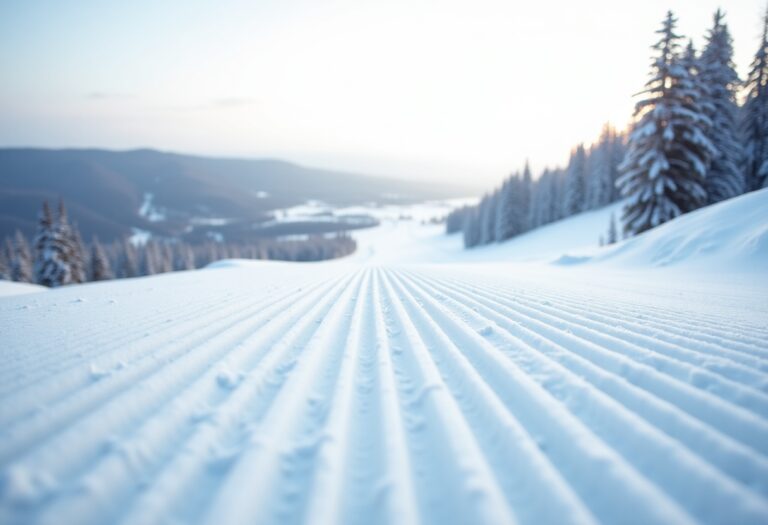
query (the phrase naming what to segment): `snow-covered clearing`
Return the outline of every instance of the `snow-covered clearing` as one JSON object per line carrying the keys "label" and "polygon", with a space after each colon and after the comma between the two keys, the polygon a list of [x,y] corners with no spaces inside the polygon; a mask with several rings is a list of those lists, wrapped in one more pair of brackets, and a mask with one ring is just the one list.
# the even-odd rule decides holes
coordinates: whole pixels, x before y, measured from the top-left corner
{"label": "snow-covered clearing", "polygon": [[[551,247],[535,231],[505,245],[462,251],[459,238],[413,220],[384,219],[380,228],[356,232],[361,250],[346,260],[322,263],[223,262],[205,270],[65,288],[49,292],[0,299],[0,468],[0,523],[395,523],[768,523],[768,275],[764,233],[768,222],[768,191],[739,198],[668,224],[666,236],[714,246],[661,265],[647,252],[665,244],[651,235],[599,250],[587,245],[606,229],[609,210],[571,219],[603,224],[593,233],[570,222],[548,227],[561,248]],[[568,254],[578,253],[580,265],[546,264]],[[720,227],[724,237],[714,242],[704,234]],[[755,242],[730,242],[740,235]]]}

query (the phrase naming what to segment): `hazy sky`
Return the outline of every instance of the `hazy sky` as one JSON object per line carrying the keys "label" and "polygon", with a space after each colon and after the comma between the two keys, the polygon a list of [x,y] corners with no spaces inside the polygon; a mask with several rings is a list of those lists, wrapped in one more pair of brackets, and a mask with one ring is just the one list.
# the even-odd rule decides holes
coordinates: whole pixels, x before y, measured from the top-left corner
{"label": "hazy sky", "polygon": [[0,0],[0,146],[93,146],[123,149],[145,146],[190,153],[279,157],[314,165],[372,173],[456,181],[469,180],[484,185],[496,182],[529,158],[535,168],[564,163],[573,144],[594,139],[606,120],[623,127],[631,115],[634,93],[640,90],[647,76],[651,45],[666,10],[672,8],[680,19],[679,32],[692,37],[698,48],[716,7],[723,7],[734,39],[737,65],[743,76],[757,46],[765,0],[582,0],[578,1],[446,0],[129,0]]}

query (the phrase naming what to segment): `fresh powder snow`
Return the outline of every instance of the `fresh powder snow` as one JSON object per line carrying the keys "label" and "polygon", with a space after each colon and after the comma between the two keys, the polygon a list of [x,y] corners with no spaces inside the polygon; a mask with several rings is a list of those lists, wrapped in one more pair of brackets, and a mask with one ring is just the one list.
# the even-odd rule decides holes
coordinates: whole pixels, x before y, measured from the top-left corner
{"label": "fresh powder snow", "polygon": [[51,291],[0,298],[0,524],[192,523],[197,524],[363,524],[768,523],[768,190],[762,190],[685,215],[637,237],[604,247],[596,246],[621,204],[573,216],[499,244],[463,250],[460,234],[447,236],[427,219],[440,214],[440,206],[364,211],[381,220],[379,227],[355,232],[359,251],[343,260],[309,263],[224,260],[203,270],[64,287]]}

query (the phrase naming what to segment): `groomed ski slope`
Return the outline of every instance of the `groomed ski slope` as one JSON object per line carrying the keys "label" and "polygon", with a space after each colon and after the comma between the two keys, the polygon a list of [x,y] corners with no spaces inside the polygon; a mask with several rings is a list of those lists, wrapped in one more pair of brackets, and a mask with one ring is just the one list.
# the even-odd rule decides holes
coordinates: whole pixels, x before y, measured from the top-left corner
{"label": "groomed ski slope", "polygon": [[[626,272],[587,264],[576,267],[506,263],[384,264],[369,250],[356,259],[316,264],[230,262],[206,270],[84,286],[0,299],[0,469],[0,523],[199,523],[203,524],[278,523],[459,523],[768,523],[768,280],[765,273],[708,275],[650,270]],[[430,228],[409,223],[410,237],[424,247]]]}

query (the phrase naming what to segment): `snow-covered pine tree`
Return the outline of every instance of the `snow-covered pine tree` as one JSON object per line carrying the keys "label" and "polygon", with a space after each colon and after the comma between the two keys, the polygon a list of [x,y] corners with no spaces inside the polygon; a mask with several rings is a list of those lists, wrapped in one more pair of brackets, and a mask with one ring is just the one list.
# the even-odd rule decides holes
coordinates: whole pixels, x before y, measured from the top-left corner
{"label": "snow-covered pine tree", "polygon": [[745,83],[746,99],[741,112],[741,131],[743,139],[744,151],[743,169],[745,174],[747,191],[752,191],[768,186],[768,10],[763,21],[763,32],[759,48],[750,67]]}
{"label": "snow-covered pine tree", "polygon": [[585,209],[586,197],[586,155],[584,147],[581,143],[572,153],[566,173],[564,203],[564,217],[568,217],[579,213]]}
{"label": "snow-covered pine tree", "polygon": [[619,167],[622,163],[626,155],[627,148],[626,139],[627,138],[624,132],[620,133],[614,133],[611,148],[612,183],[609,203],[618,201],[621,197],[621,195],[616,183],[619,177],[620,173]]}
{"label": "snow-covered pine tree", "polygon": [[[446,233],[450,234],[462,231],[466,215],[471,207],[467,206],[463,206],[463,207],[455,209],[446,216]],[[253,258],[259,258],[254,256]]]}
{"label": "snow-covered pine tree", "polygon": [[87,278],[88,255],[86,247],[79,230],[76,224],[71,224],[70,227],[72,233],[71,242],[72,242],[73,256],[72,270],[73,274],[73,282],[85,282]]}
{"label": "snow-covered pine tree", "polygon": [[745,190],[744,177],[739,165],[744,154],[737,127],[738,106],[736,100],[737,93],[740,83],[732,58],[733,54],[732,40],[726,24],[723,21],[723,13],[719,8],[714,15],[714,22],[706,37],[706,44],[699,61],[700,78],[704,88],[704,94],[708,102],[705,110],[712,123],[707,136],[719,152],[713,156],[706,178],[706,187],[709,203],[715,203],[742,194]]}
{"label": "snow-covered pine tree", "polygon": [[712,123],[703,111],[697,88],[685,63],[681,60],[678,41],[682,38],[674,32],[677,20],[669,10],[660,30],[661,39],[652,47],[659,53],[651,65],[651,78],[645,85],[646,98],[637,103],[635,110],[636,122],[630,135],[627,154],[621,166],[622,173],[617,182],[623,196],[627,197],[623,218],[625,232],[632,234],[640,233],[699,207],[706,202],[705,177],[710,159],[717,151],[705,134]]}
{"label": "snow-covered pine tree", "polygon": [[611,212],[609,225],[607,233],[607,237],[606,237],[608,245],[616,243],[618,240],[618,232],[614,213]]}
{"label": "snow-covered pine tree", "polygon": [[587,204],[589,209],[594,209],[602,207],[612,202],[613,194],[613,187],[615,179],[617,165],[614,152],[616,139],[616,132],[609,124],[605,124],[597,145],[591,149],[589,157],[590,165],[588,180]]}
{"label": "snow-covered pine tree", "polygon": [[[477,206],[473,207],[467,214],[464,224],[463,235],[464,244],[465,248],[471,248],[480,244],[480,204]],[[264,258],[269,258],[269,256]]]}
{"label": "snow-covered pine tree", "polygon": [[515,194],[520,191],[517,174],[513,174],[508,178],[497,192],[495,205],[496,211],[495,225],[496,229],[495,241],[500,242],[505,241],[520,233],[519,228],[519,216],[520,210],[516,208],[519,197]]}
{"label": "snow-covered pine tree", "polygon": [[[703,80],[701,73],[701,61],[694,46],[692,39],[689,39],[687,44],[680,57],[679,64],[686,70],[688,74],[686,78],[689,88],[689,95],[691,99],[697,102],[700,110],[709,120],[704,127],[709,135],[712,128],[712,122],[709,116],[714,110],[709,97],[708,89]],[[708,167],[711,165],[711,160],[715,155],[710,155]]]}
{"label": "snow-covered pine tree", "polygon": [[513,174],[506,182],[498,196],[499,202],[496,206],[503,206],[504,212],[499,214],[499,219],[503,218],[502,230],[504,234],[502,237],[497,237],[496,241],[503,241],[525,232],[528,227],[529,219],[528,220],[529,213],[528,209],[530,200],[526,183],[525,175]]}
{"label": "snow-covered pine tree", "polygon": [[96,237],[94,237],[91,243],[90,266],[90,280],[95,281],[100,281],[113,279],[114,277],[110,263],[104,249]]}
{"label": "snow-covered pine tree", "polygon": [[187,244],[183,242],[178,242],[175,246],[176,252],[175,254],[174,269],[180,271],[191,270],[195,269],[195,258],[191,247]]}
{"label": "snow-covered pine tree", "polygon": [[514,174],[504,181],[501,187],[498,191],[498,199],[496,207],[495,229],[495,242],[501,242],[510,238],[515,235],[515,227],[513,223],[513,193],[512,182]]}
{"label": "snow-covered pine tree", "polygon": [[566,217],[565,210],[565,197],[564,199],[566,184],[566,171],[558,167],[551,172],[552,181],[551,182],[551,187],[552,193],[551,195],[550,222],[557,221]]}
{"label": "snow-covered pine tree", "polygon": [[599,156],[601,143],[597,142],[586,149],[585,176],[585,193],[583,211],[591,210],[597,207],[599,191],[597,182],[599,169]]}
{"label": "snow-covered pine tree", "polygon": [[81,283],[86,281],[86,268],[84,250],[80,236],[75,230],[69,222],[68,215],[63,200],[60,199],[57,219],[54,224],[54,231],[61,244],[63,253],[62,258],[68,264],[70,271],[70,282],[75,283]]}
{"label": "snow-covered pine tree", "polygon": [[486,226],[488,223],[490,208],[489,204],[490,198],[490,194],[485,194],[477,205],[477,223],[478,239],[477,243],[479,247],[489,242],[488,236],[486,234]]}
{"label": "snow-covered pine tree", "polygon": [[528,220],[530,204],[529,185],[526,184],[525,175],[525,170],[522,177],[514,177],[511,182],[513,191],[512,193],[513,197],[512,202],[513,206],[512,211],[512,222],[514,226],[514,235],[518,235],[524,233],[529,228],[529,220]]}
{"label": "snow-covered pine tree", "polygon": [[140,269],[141,276],[147,276],[157,274],[158,272],[159,261],[158,260],[159,256],[155,241],[150,240],[142,246],[142,255]]}
{"label": "snow-covered pine tree", "polygon": [[135,246],[131,243],[130,239],[126,238],[121,242],[118,267],[119,269],[118,274],[120,278],[129,278],[139,276],[140,272],[139,257]]}
{"label": "snow-covered pine tree", "polygon": [[32,259],[31,252],[27,240],[21,232],[17,230],[15,234],[14,245],[14,250],[13,257],[11,261],[11,280],[18,282],[33,282]]}
{"label": "snow-covered pine tree", "polygon": [[[205,243],[203,261],[201,266],[205,266],[220,259],[218,248],[218,243],[210,240]],[[265,259],[270,259],[269,251],[267,248]]]}
{"label": "snow-covered pine tree", "polygon": [[479,244],[484,245],[494,242],[495,238],[495,234],[496,204],[497,200],[494,192],[484,197],[480,204],[480,235]]}
{"label": "snow-covered pine tree", "polygon": [[38,229],[35,239],[35,249],[34,272],[36,282],[44,286],[55,287],[71,283],[71,269],[69,263],[66,259],[66,242],[59,236],[59,231],[54,222],[53,215],[47,202],[44,202],[39,218]]}
{"label": "snow-covered pine tree", "polygon": [[217,256],[217,260],[221,260],[229,258],[229,251],[227,245],[223,242],[218,241],[213,244],[215,244]]}
{"label": "snow-covered pine tree", "polygon": [[597,154],[599,147],[599,143],[595,143],[585,149],[585,175],[584,180],[585,184],[584,189],[584,195],[582,211],[587,211],[596,208],[596,201],[594,188],[595,182],[595,173],[597,169]]}
{"label": "snow-covered pine tree", "polygon": [[113,279],[119,278],[119,267],[122,255],[122,244],[120,240],[115,240],[108,244],[102,244],[103,247],[113,274]]}
{"label": "snow-covered pine tree", "polygon": [[531,229],[531,203],[533,188],[532,174],[528,160],[526,159],[521,180],[520,181],[520,198],[521,205],[520,218],[520,234]]}
{"label": "snow-covered pine tree", "polygon": [[558,215],[563,204],[558,201],[560,187],[559,174],[559,170],[546,168],[537,181],[537,185],[542,186],[540,201],[542,208],[541,212],[542,224],[546,224],[557,220]]}
{"label": "snow-covered pine tree", "polygon": [[167,242],[163,242],[160,246],[160,265],[158,269],[158,273],[165,273],[173,271],[174,256],[173,251],[171,245]]}
{"label": "snow-covered pine tree", "polygon": [[535,182],[533,188],[531,206],[531,228],[535,228],[551,222],[551,216],[553,196],[553,178],[549,169],[544,169],[541,175]]}
{"label": "snow-covered pine tree", "polygon": [[5,237],[3,249],[0,249],[0,280],[12,280],[11,273],[11,269],[13,254],[14,251],[12,242],[10,238]]}

